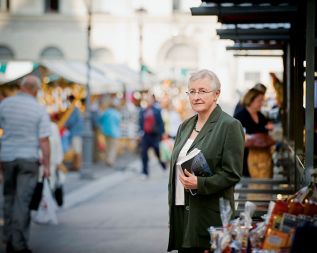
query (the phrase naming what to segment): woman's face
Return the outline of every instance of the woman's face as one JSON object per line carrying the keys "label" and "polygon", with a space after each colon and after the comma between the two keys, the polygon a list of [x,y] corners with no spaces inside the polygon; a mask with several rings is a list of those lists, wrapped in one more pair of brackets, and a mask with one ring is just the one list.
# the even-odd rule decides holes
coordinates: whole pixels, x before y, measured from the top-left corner
{"label": "woman's face", "polygon": [[203,78],[205,79],[199,79],[190,83],[189,84],[188,89],[189,87],[188,93],[189,91],[189,99],[193,110],[198,113],[207,113],[215,107],[219,96],[220,92],[219,90],[213,90],[209,79],[207,78]]}
{"label": "woman's face", "polygon": [[258,95],[252,102],[249,107],[255,111],[259,112],[260,111],[264,101],[264,95]]}

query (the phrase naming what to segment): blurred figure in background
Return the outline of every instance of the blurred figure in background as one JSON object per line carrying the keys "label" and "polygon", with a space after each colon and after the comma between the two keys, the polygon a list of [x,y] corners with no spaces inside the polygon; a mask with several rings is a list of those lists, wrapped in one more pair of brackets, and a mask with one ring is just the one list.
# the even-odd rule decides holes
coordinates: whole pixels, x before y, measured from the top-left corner
{"label": "blurred figure in background", "polygon": [[[242,111],[244,107],[243,105],[243,101],[244,97],[243,95],[242,98],[240,100],[237,104],[234,110],[233,116],[235,117],[238,113]],[[258,83],[254,85],[253,88],[260,91],[265,95],[267,89],[265,85],[261,83]]]}
{"label": "blurred figure in background", "polygon": [[270,73],[269,73],[272,80],[272,82],[276,95],[276,100],[279,107],[282,108],[283,104],[283,84],[276,75],[276,74],[272,72]]}
{"label": "blurred figure in background", "polygon": [[84,128],[84,119],[82,115],[80,110],[76,104],[77,101],[73,95],[70,95],[68,98],[70,103],[70,107],[68,110],[70,111],[68,119],[65,122],[65,126],[68,130],[70,135],[70,147],[74,152],[72,167],[71,169],[76,170],[76,171],[80,169],[81,164],[82,148],[82,136]]}
{"label": "blurred figure in background", "polygon": [[168,164],[171,158],[171,156],[174,144],[174,141],[179,127],[182,122],[180,115],[176,110],[172,102],[169,98],[166,97],[166,99],[162,101],[162,114],[164,125],[165,132],[162,137],[162,139],[159,146],[160,150],[160,159],[167,164]]}
{"label": "blurred figure in background", "polygon": [[141,135],[141,147],[142,169],[142,174],[145,178],[149,176],[148,165],[149,158],[148,153],[149,148],[153,148],[156,155],[163,169],[166,170],[166,166],[164,162],[162,162],[160,158],[159,145],[162,136],[164,132],[164,125],[159,105],[157,103],[153,94],[147,94],[147,106],[145,109],[141,109],[139,119],[139,123]]}
{"label": "blurred figure in background", "polygon": [[61,184],[65,179],[65,170],[61,171],[60,170],[62,167],[64,170],[63,161],[64,153],[63,151],[61,138],[59,130],[57,124],[53,121],[51,116],[51,134],[49,138],[50,140],[50,148],[51,152],[50,163],[50,178],[49,182],[52,190],[54,191],[56,188],[57,184]]}
{"label": "blurred figure in background", "polygon": [[[28,248],[28,244],[30,229],[30,210],[29,205],[31,201],[34,190],[38,180],[39,170],[39,166],[42,162],[45,177],[50,176],[50,148],[49,137],[51,132],[49,116],[45,108],[37,102],[36,97],[41,85],[39,78],[30,74],[22,79],[21,86],[21,91],[15,95],[7,98],[2,101],[0,105],[0,126],[3,130],[3,136],[1,140],[1,149],[0,158],[4,172],[4,220],[3,235],[7,253],[18,252],[31,253],[32,251]],[[42,151],[42,158],[40,162],[39,151]]]}
{"label": "blurred figure in background", "polygon": [[119,111],[120,102],[116,99],[113,99],[110,103],[108,108],[103,112],[101,114],[99,117],[99,123],[101,131],[104,134],[106,143],[105,152],[105,161],[107,165],[111,167],[114,165],[117,155],[118,143],[118,139],[121,135],[121,114]]}
{"label": "blurred figure in background", "polygon": [[177,132],[178,128],[182,122],[181,118],[179,114],[175,109],[173,104],[172,101],[168,100],[166,105],[162,111],[162,115],[164,123],[165,132],[170,138],[175,139]]}
{"label": "blurred figure in background", "polygon": [[[267,134],[269,130],[272,130],[273,126],[271,122],[261,113],[261,108],[263,104],[264,100],[264,92],[260,90],[255,88],[251,88],[245,95],[243,99],[243,104],[244,108],[234,116],[234,117],[240,121],[245,131],[246,139],[251,138],[251,135],[258,133],[262,133]],[[248,163],[249,153],[249,148],[245,147],[244,157],[243,176],[250,177],[250,170],[255,168],[250,168]],[[269,161],[271,160],[271,154],[267,152],[266,156],[266,160]],[[268,170],[266,175],[269,177],[271,176],[271,171]],[[260,163],[259,159],[257,162]]]}

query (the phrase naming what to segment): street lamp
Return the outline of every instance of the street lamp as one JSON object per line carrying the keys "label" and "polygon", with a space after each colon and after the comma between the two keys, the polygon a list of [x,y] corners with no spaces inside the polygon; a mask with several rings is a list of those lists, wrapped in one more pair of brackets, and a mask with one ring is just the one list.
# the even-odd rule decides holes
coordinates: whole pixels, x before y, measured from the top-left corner
{"label": "street lamp", "polygon": [[81,178],[86,179],[93,179],[92,166],[92,161],[93,139],[93,135],[91,122],[90,93],[90,81],[91,63],[90,65],[91,57],[91,44],[90,40],[91,34],[91,29],[92,7],[92,0],[85,0],[87,8],[88,19],[87,22],[87,75],[86,94],[86,98],[85,103],[86,107],[84,120],[83,143],[83,161],[81,171]]}
{"label": "street lamp", "polygon": [[143,15],[148,11],[142,7],[139,8],[135,10],[135,11],[138,17],[139,35],[139,78],[141,89],[144,89],[143,70],[144,66],[143,57]]}

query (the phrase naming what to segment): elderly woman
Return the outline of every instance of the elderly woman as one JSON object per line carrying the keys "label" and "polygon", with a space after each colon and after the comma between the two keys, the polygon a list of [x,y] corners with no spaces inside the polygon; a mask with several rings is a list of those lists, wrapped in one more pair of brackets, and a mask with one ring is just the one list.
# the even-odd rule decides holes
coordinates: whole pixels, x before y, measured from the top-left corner
{"label": "elderly woman", "polygon": [[[234,185],[239,182],[242,171],[244,143],[244,136],[243,129],[239,121],[226,114],[217,103],[220,93],[220,83],[216,75],[212,72],[208,70],[202,70],[190,76],[187,94],[192,108],[197,114],[186,120],[180,126],[176,138],[171,160],[171,166],[169,184],[170,230],[168,251],[177,250],[180,252],[203,252],[210,248],[210,238],[207,229],[211,226],[222,226],[220,215],[219,200],[222,197],[230,201],[231,208],[234,210]],[[181,159],[194,148],[199,148],[205,157],[213,175],[206,177],[195,176],[189,172],[190,168],[183,173],[177,162]],[[195,190],[196,194],[190,194]]]}

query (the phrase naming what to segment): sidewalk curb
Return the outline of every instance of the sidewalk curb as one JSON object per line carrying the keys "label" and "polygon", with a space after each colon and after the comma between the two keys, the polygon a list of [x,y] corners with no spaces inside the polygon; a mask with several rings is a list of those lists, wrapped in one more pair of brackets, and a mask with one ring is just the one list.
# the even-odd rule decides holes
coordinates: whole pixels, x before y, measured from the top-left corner
{"label": "sidewalk curb", "polygon": [[63,211],[67,209],[71,208],[81,203],[86,201],[102,192],[103,191],[108,189],[116,185],[121,182],[122,182],[135,175],[136,175],[135,170],[136,167],[139,166],[140,161],[136,160],[129,164],[125,171],[121,171],[115,172],[111,174],[106,175],[97,180],[93,180],[86,185],[65,195],[65,199],[63,207],[58,211]]}

